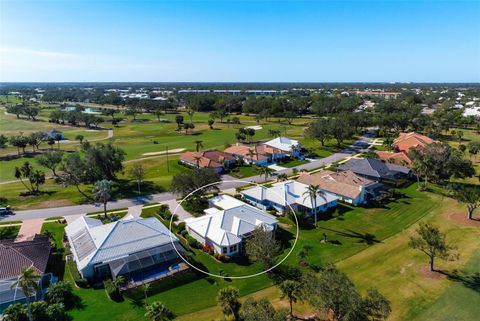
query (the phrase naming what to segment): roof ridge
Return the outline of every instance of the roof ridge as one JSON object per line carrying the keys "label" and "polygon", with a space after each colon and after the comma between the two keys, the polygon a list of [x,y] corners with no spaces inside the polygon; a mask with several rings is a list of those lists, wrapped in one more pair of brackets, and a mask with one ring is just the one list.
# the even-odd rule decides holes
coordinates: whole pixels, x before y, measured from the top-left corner
{"label": "roof ridge", "polygon": [[[90,258],[86,263],[85,265],[88,265],[97,255],[99,250],[105,243],[110,237],[113,231],[114,230],[116,229],[120,220],[110,223],[115,225],[110,230],[107,235],[98,247],[96,245],[96,247],[93,253]],[[88,232],[91,238],[93,239],[90,233],[90,229],[88,229]]]}
{"label": "roof ridge", "polygon": [[4,247],[8,250],[11,250],[15,252],[17,254],[25,259],[30,262],[30,267],[33,267],[36,271],[41,272],[37,267],[35,267],[33,260],[28,257],[19,251],[15,248],[10,246],[11,247]]}

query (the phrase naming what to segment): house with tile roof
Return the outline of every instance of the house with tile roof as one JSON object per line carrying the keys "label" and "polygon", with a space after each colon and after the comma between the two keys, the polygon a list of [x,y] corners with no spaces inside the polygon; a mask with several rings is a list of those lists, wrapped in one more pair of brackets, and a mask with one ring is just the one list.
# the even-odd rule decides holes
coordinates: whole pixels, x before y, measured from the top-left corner
{"label": "house with tile roof", "polygon": [[0,240],[0,313],[9,305],[16,302],[25,302],[26,298],[20,287],[12,287],[12,285],[18,278],[24,268],[31,268],[40,276],[39,285],[39,293],[29,300],[41,299],[46,290],[44,284],[52,283],[57,280],[52,274],[46,272],[51,249],[51,245],[48,237],[37,234],[32,240],[17,242],[14,240]]}
{"label": "house with tile roof", "polygon": [[209,151],[190,152],[186,152],[181,155],[180,161],[192,167],[203,168],[209,168],[213,170],[217,173],[219,173],[228,168],[234,165],[236,161],[235,157],[229,154],[222,152],[214,150],[207,150]]}
{"label": "house with tile roof", "polygon": [[228,147],[224,151],[224,153],[228,154],[234,157],[238,160],[242,160],[248,164],[253,164],[261,166],[266,166],[271,160],[271,156],[276,152],[271,148],[266,148],[265,146],[259,145],[250,146],[244,145],[236,145]]}
{"label": "house with tile roof", "polygon": [[376,153],[379,158],[380,159],[388,163],[405,166],[410,168],[412,165],[412,161],[405,152],[401,151],[397,152],[381,151],[377,151]]}
{"label": "house with tile roof", "polygon": [[300,152],[301,148],[301,144],[296,140],[291,139],[287,137],[277,137],[262,144],[268,146],[277,151],[277,158],[281,158],[287,156],[292,156],[302,158],[302,156]]}
{"label": "house with tile roof", "polygon": [[251,204],[264,210],[272,208],[281,213],[284,213],[290,209],[290,207],[295,211],[299,211],[306,214],[311,215],[314,213],[324,212],[331,208],[335,207],[337,204],[338,197],[329,192],[325,192],[324,195],[317,195],[316,202],[313,202],[307,194],[308,185],[296,181],[291,180],[274,183],[271,187],[257,186],[241,191],[241,194],[246,201]]}
{"label": "house with tile roof", "polygon": [[180,267],[181,260],[177,252],[185,252],[176,236],[171,233],[167,227],[154,217],[146,218],[134,218],[130,216],[125,219],[106,224],[97,219],[81,216],[67,226],[65,230],[72,253],[72,259],[76,262],[78,270],[84,278],[99,280],[122,276],[129,282],[140,282],[154,279],[160,276],[171,275]]}
{"label": "house with tile roof", "polygon": [[434,140],[428,137],[415,132],[410,132],[406,133],[400,133],[398,138],[394,139],[393,146],[396,151],[402,151],[406,153],[412,148],[418,148],[418,147],[422,148],[430,144],[434,143]]}
{"label": "house with tile roof", "polygon": [[336,172],[326,170],[322,170],[314,173],[302,173],[296,181],[306,185],[316,185],[323,191],[331,193],[338,197],[338,199],[351,204],[354,205],[366,204],[378,188],[379,183],[360,176],[349,170]]}
{"label": "house with tile roof", "polygon": [[407,179],[411,177],[412,171],[408,168],[404,166],[394,164],[386,163],[380,160],[372,158],[364,158],[360,159],[351,159],[347,162],[338,166],[337,169],[340,171],[351,171],[358,175],[376,182],[383,181],[387,180],[392,181],[403,179]]}
{"label": "house with tile roof", "polygon": [[205,215],[198,217],[185,219],[186,228],[190,235],[203,245],[213,248],[214,252],[220,254],[230,256],[237,255],[242,252],[242,244],[251,234],[255,229],[260,227],[268,231],[276,231],[278,221],[275,217],[259,209],[227,195],[220,195],[208,200],[211,207],[205,210]]}

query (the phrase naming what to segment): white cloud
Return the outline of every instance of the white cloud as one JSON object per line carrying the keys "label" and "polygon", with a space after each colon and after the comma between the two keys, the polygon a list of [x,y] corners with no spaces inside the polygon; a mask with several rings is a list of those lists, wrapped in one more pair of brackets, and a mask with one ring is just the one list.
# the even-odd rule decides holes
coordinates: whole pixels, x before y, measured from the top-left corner
{"label": "white cloud", "polygon": [[0,48],[0,53],[5,54],[17,54],[34,56],[47,57],[77,57],[78,55],[76,54],[52,51],[37,50],[31,49],[19,48],[3,47],[5,48]]}

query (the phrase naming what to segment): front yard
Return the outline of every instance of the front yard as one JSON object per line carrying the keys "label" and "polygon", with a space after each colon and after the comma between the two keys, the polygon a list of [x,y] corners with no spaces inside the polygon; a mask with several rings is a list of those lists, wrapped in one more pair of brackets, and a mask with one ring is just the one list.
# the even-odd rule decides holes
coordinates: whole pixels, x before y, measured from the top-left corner
{"label": "front yard", "polygon": [[[400,233],[411,225],[433,212],[438,212],[442,205],[439,195],[417,192],[414,184],[406,188],[397,189],[398,198],[383,208],[358,208],[341,205],[334,217],[326,217],[319,221],[317,229],[301,229],[297,245],[291,256],[287,259],[286,264],[299,267],[297,254],[303,244],[310,244],[313,248],[307,260],[310,264],[319,265],[329,262],[342,262],[367,249],[374,249],[391,237]],[[215,297],[218,290],[228,284],[239,288],[242,297],[273,286],[272,280],[266,275],[244,280],[224,280],[193,273],[188,276],[161,282],[153,286],[147,302],[162,301],[179,316],[184,315],[216,305]],[[111,301],[107,298],[103,289],[76,289],[76,293],[82,298],[83,308],[70,312],[74,320],[89,320],[93,319],[112,320],[143,320],[144,309],[134,295],[130,297],[125,296],[125,301],[117,303]],[[192,256],[210,272],[231,276],[261,270],[258,265],[239,262],[221,263],[201,250],[194,250]],[[44,229],[53,230],[58,247],[63,232],[63,225],[56,223],[45,223]],[[295,226],[286,218],[281,218],[281,227],[294,234]],[[143,210],[143,216],[155,215],[156,207]],[[73,282],[69,269],[64,267],[64,278]],[[326,233],[328,243],[320,243]]]}

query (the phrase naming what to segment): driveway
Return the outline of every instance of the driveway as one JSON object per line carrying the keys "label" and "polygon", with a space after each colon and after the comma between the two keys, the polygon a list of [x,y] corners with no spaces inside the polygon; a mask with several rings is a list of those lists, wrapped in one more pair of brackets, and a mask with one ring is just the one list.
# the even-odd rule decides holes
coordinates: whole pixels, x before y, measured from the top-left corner
{"label": "driveway", "polygon": [[35,219],[27,220],[23,221],[18,234],[15,240],[15,242],[21,242],[25,241],[32,240],[36,234],[40,234],[43,223],[43,218],[38,218],[40,219]]}
{"label": "driveway", "polygon": [[[81,205],[42,209],[38,209],[18,211],[13,215],[0,218],[0,221],[28,220],[38,218],[43,219],[56,216],[63,216],[78,215],[98,211],[103,209],[101,204],[90,204],[88,205]],[[372,143],[373,131],[367,133],[346,149],[324,158],[319,159],[294,167],[298,170],[312,170],[320,167],[327,166],[333,163],[356,154],[366,151]],[[162,203],[169,202],[173,205],[172,200],[176,200],[174,194],[167,192],[152,195],[113,201],[108,203],[107,208],[111,210],[156,202]],[[223,183],[219,185],[220,190],[230,189],[244,185],[246,181],[260,183],[264,182],[264,177],[259,175],[246,178],[240,180],[227,175],[222,175]],[[284,173],[290,176],[293,172],[293,168],[288,168],[275,172],[276,174],[280,174]],[[176,213],[180,216],[190,217],[191,215],[186,211],[183,213]]]}

